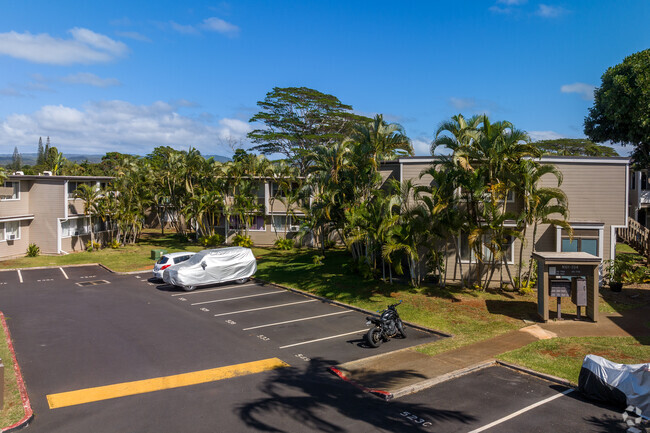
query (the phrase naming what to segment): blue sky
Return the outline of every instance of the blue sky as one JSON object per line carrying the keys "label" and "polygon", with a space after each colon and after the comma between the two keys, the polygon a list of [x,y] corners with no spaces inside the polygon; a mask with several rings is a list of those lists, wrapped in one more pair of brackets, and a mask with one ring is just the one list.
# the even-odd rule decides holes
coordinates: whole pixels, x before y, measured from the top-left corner
{"label": "blue sky", "polygon": [[457,113],[468,115],[486,112],[492,120],[509,120],[535,138],[583,137],[582,124],[603,71],[633,53],[650,47],[650,34],[647,30],[650,8],[648,0],[604,1],[503,0],[469,1],[256,1],[218,2],[210,1],[100,2],[16,0],[3,2],[0,18],[0,153],[35,152],[39,136],[48,137],[64,153],[104,153],[110,150],[144,155],[160,144],[185,149],[192,145],[205,154],[231,155],[233,146],[246,145],[245,135],[251,128],[248,119],[257,111],[256,102],[274,87],[305,86],[334,95],[364,115],[383,113],[386,119],[403,124],[419,155],[426,155],[438,123]]}

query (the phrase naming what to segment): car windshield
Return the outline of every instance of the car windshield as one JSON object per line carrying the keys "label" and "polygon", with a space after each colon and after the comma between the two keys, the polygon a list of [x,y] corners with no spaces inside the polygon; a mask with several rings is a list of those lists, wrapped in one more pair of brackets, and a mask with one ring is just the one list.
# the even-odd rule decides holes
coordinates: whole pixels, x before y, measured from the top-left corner
{"label": "car windshield", "polygon": [[179,256],[174,259],[174,263],[176,264],[184,261],[188,259],[189,259],[190,256]]}
{"label": "car windshield", "polygon": [[164,264],[168,261],[168,257],[164,256],[162,257],[158,260],[157,264]]}

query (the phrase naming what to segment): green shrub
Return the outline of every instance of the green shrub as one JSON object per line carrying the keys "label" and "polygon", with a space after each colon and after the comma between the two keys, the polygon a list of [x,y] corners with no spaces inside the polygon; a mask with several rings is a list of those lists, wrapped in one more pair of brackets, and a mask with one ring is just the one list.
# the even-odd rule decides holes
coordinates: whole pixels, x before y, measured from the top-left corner
{"label": "green shrub", "polygon": [[233,237],[233,245],[238,246],[245,247],[249,248],[253,246],[253,242],[250,237],[251,236],[247,236],[238,234]]}
{"label": "green shrub", "polygon": [[27,249],[26,255],[28,256],[26,257],[37,257],[40,253],[40,248],[34,243],[30,243]]}
{"label": "green shrub", "polygon": [[335,247],[336,245],[336,241],[328,239],[327,238],[324,242],[324,248],[327,249],[331,249]]}
{"label": "green shrub", "polygon": [[320,255],[316,255],[314,256],[313,257],[313,264],[316,265],[323,265],[323,261],[325,257],[326,256]]}
{"label": "green shrub", "polygon": [[204,236],[199,239],[199,242],[201,246],[208,247],[214,247],[223,244],[225,240],[224,236],[220,234],[214,234],[210,236]]}
{"label": "green shrub", "polygon": [[276,248],[280,249],[281,250],[291,250],[294,246],[294,241],[291,239],[277,239],[274,244]]}
{"label": "green shrub", "polygon": [[91,252],[95,250],[99,250],[101,247],[101,245],[97,242],[96,241],[92,242],[89,240],[90,241],[86,242],[86,251]]}
{"label": "green shrub", "polygon": [[121,244],[115,239],[113,239],[110,244],[110,246],[112,249],[116,249],[120,248]]}

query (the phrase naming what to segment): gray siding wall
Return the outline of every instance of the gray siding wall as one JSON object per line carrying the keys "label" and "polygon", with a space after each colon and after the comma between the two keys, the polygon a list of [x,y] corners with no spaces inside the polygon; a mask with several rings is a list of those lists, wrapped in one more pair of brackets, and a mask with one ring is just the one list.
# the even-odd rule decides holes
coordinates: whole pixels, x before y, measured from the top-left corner
{"label": "gray siding wall", "polygon": [[20,239],[9,241],[10,240],[0,241],[0,258],[4,259],[16,257],[25,256],[27,248],[30,242],[29,234],[30,235],[29,225],[32,221],[20,221]]}
{"label": "gray siding wall", "polygon": [[25,215],[30,213],[29,206],[30,199],[29,198],[29,193],[32,182],[25,180],[20,180],[20,189],[19,200],[4,200],[0,201],[0,217],[4,217]]}
{"label": "gray siding wall", "polygon": [[63,218],[66,193],[62,182],[42,180],[33,183],[30,193],[30,213],[35,215],[30,228],[30,240],[41,248],[41,252],[47,254],[55,254],[58,252],[57,248],[58,218]]}

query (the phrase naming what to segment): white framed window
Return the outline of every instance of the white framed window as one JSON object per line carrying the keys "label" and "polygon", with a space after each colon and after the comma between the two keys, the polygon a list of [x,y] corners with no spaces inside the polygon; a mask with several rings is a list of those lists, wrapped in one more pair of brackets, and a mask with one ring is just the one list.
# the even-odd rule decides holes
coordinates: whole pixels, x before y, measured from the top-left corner
{"label": "white framed window", "polygon": [[[251,223],[249,227],[248,226],[248,231],[266,231],[265,219],[263,215],[250,216]],[[243,229],[246,223],[242,221],[241,222],[238,216],[233,216],[235,217],[231,217],[229,225],[230,228],[237,230]]]}
{"label": "white framed window", "polygon": [[[462,233],[458,240],[458,247],[460,254],[461,262],[466,263],[470,262],[475,263],[478,261],[474,249],[470,248],[468,237],[467,233]],[[484,262],[492,262],[493,258],[492,251],[486,246],[489,242],[489,236],[484,235],[481,241],[482,256]],[[514,239],[511,239],[508,245],[506,253],[506,260],[508,264],[514,264]]]}
{"label": "white framed window", "polygon": [[66,237],[79,236],[84,235],[89,233],[89,226],[90,228],[89,218],[80,218],[70,219],[66,221],[61,221],[61,233],[62,237]]}
{"label": "white framed window", "polygon": [[0,201],[20,200],[20,181],[5,181],[2,187],[0,187]]}
{"label": "white framed window", "polygon": [[20,239],[20,233],[21,235],[20,226],[20,221],[10,221],[8,222],[0,223],[0,241],[7,241],[16,240]]}
{"label": "white framed window", "polygon": [[287,232],[295,232],[299,231],[300,221],[299,219],[291,216],[281,215],[272,215],[272,222],[274,230],[280,232],[284,232],[286,226]]}
{"label": "white framed window", "polygon": [[563,236],[561,242],[561,252],[585,252],[593,255],[597,257],[599,256],[599,239],[596,237],[574,237],[572,241],[569,237]]}

